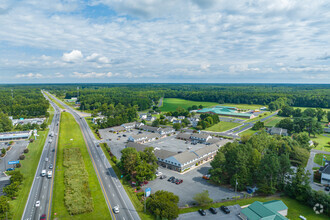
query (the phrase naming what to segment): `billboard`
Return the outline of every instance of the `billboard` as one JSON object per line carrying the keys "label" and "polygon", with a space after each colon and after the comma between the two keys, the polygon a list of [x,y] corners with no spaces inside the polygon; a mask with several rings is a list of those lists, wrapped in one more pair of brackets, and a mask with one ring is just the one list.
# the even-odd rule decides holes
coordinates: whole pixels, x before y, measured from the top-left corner
{"label": "billboard", "polygon": [[15,161],[9,161],[8,164],[10,165],[14,164],[18,164],[19,162],[19,160]]}
{"label": "billboard", "polygon": [[145,192],[146,197],[149,197],[151,193],[151,188],[147,188],[146,187]]}

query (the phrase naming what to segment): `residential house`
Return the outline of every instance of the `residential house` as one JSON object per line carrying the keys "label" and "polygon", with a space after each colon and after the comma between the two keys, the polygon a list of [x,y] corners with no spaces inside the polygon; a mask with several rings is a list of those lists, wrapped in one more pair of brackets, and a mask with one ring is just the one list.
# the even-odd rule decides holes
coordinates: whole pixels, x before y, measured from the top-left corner
{"label": "residential house", "polygon": [[185,119],[185,116],[178,116],[178,119],[181,120]]}
{"label": "residential house", "polygon": [[212,138],[212,136],[208,134],[204,133],[193,133],[190,138],[191,138],[192,142],[205,143],[210,139]]}
{"label": "residential house", "polygon": [[280,128],[276,127],[272,127],[272,128],[267,129],[268,133],[270,133],[272,135],[279,135],[288,136],[288,134],[287,129]]}
{"label": "residential house", "polygon": [[173,124],[180,123],[181,125],[181,120],[173,120],[173,122],[172,120]]}
{"label": "residential house", "polygon": [[96,116],[98,117],[94,117],[92,120],[93,123],[95,124],[102,123],[105,118],[105,116]]}
{"label": "residential house", "polygon": [[327,162],[325,166],[320,168],[319,171],[321,174],[321,184],[328,185],[330,185],[330,164],[328,163]]}
{"label": "residential house", "polygon": [[246,220],[261,220],[265,219],[280,220],[286,220],[288,219],[284,216],[287,216],[288,208],[281,200],[271,200],[273,201],[263,202],[255,201],[255,202],[240,211],[240,215],[241,219]]}
{"label": "residential house", "polygon": [[190,121],[192,127],[196,127],[198,125],[199,119],[198,118],[194,118],[192,117],[187,119]]}
{"label": "residential house", "polygon": [[152,122],[152,121],[156,120],[156,117],[152,116],[153,115],[148,115],[146,119],[144,120],[148,121]]}
{"label": "residential house", "polygon": [[143,113],[139,115],[139,117],[142,121],[143,120],[147,119],[147,114]]}
{"label": "residential house", "polygon": [[167,116],[164,118],[170,122],[174,122],[172,121],[177,120],[177,118],[173,116]]}

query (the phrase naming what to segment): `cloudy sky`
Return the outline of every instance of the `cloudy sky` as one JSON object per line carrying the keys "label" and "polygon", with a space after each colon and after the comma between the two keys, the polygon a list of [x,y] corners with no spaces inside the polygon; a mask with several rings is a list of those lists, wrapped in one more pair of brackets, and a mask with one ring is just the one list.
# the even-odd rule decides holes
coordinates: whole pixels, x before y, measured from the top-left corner
{"label": "cloudy sky", "polygon": [[326,0],[297,1],[289,0],[232,1],[224,0],[35,0],[0,0],[0,83],[40,83],[87,82],[140,82],[237,83],[330,83],[330,2]]}

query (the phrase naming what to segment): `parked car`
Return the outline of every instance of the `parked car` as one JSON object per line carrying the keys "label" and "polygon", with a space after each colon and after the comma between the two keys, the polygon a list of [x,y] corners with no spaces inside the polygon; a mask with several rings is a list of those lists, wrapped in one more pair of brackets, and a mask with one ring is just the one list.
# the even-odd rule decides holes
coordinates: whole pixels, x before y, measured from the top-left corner
{"label": "parked car", "polygon": [[328,186],[326,186],[325,189],[325,191],[330,191],[330,187]]}
{"label": "parked car", "polygon": [[217,212],[215,208],[213,207],[212,207],[209,209],[212,214],[217,214]]}
{"label": "parked car", "polygon": [[172,183],[175,183],[180,180],[178,179],[174,179],[173,178]]}
{"label": "parked car", "polygon": [[161,174],[160,179],[164,179],[168,177],[166,175],[162,175]]}
{"label": "parked car", "polygon": [[173,176],[169,178],[168,181],[171,182],[172,182],[173,178],[174,179],[176,178]]}
{"label": "parked car", "polygon": [[121,136],[126,137],[126,135],[124,134]]}
{"label": "parked car", "polygon": [[162,175],[162,172],[156,172],[155,176],[156,175],[158,177]]}
{"label": "parked car", "polygon": [[40,200],[36,201],[35,207],[39,207],[40,205],[40,201],[38,201]]}
{"label": "parked car", "polygon": [[113,210],[115,214],[119,213],[119,206],[117,205],[115,206],[114,206]]}
{"label": "parked car", "polygon": [[221,206],[220,208],[224,213],[229,214],[230,212],[229,208],[225,206]]}
{"label": "parked car", "polygon": [[40,220],[46,220],[46,214],[43,214],[40,218]]}
{"label": "parked car", "polygon": [[205,175],[203,175],[203,179],[209,180],[211,175],[209,174]]}
{"label": "parked car", "polygon": [[149,182],[145,180],[143,183],[145,184],[145,185],[149,183]]}
{"label": "parked car", "polygon": [[184,180],[180,179],[175,183],[178,185],[182,183],[183,181]]}
{"label": "parked car", "polygon": [[206,212],[202,209],[199,209],[198,211],[202,216],[206,216]]}

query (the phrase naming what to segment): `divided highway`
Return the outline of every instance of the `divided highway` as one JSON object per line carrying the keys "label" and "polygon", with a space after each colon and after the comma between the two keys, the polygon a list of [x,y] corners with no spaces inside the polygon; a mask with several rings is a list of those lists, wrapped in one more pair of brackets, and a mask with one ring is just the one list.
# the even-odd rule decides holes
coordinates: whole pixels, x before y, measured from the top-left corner
{"label": "divided highway", "polygon": [[[40,219],[42,215],[46,215],[47,219],[50,219],[51,215],[52,190],[53,186],[54,175],[56,160],[57,144],[59,129],[60,115],[60,111],[59,107],[45,96],[49,101],[52,106],[55,110],[53,119],[51,123],[49,131],[40,159],[34,179],[32,184],[27,202],[23,213],[22,220],[31,220]],[[41,174],[42,170],[46,170],[46,176],[42,177]],[[47,173],[48,171],[52,171],[52,177],[48,178]],[[36,204],[38,200],[41,206],[37,207]],[[52,163],[53,168],[49,167]]]}
{"label": "divided highway", "polygon": [[[49,95],[55,100],[65,107],[69,113],[71,113],[80,126],[94,167],[96,173],[104,195],[106,201],[113,220],[114,219],[127,220],[139,220],[140,218],[121,183],[115,173],[105,155],[100,147],[97,147],[98,140],[94,136],[85,119],[79,115],[79,113],[55,97],[48,93],[47,94]],[[119,205],[119,213],[115,214],[113,211],[113,207]]]}

